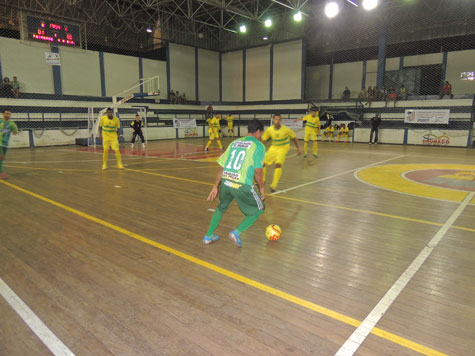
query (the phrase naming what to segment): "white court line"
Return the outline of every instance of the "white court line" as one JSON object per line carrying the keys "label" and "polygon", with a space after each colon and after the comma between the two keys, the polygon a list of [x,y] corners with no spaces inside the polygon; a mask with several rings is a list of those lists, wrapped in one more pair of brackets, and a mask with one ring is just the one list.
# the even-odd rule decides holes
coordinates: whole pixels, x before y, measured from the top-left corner
{"label": "white court line", "polygon": [[399,278],[392,286],[359,326],[346,341],[334,356],[352,356],[357,350],[389,308],[427,259],[464,210],[475,195],[475,192],[471,192],[467,196],[445,223]]}
{"label": "white court line", "polygon": [[288,192],[289,191],[297,189],[308,185],[320,182],[340,176],[346,174],[350,173],[366,168],[376,165],[394,160],[400,158],[404,157],[406,155],[400,155],[395,157],[368,165],[350,170],[330,176],[326,177],[299,185],[284,190],[280,190],[276,192],[269,194],[270,195],[275,195]]}
{"label": "white court line", "polygon": [[16,312],[29,327],[51,352],[56,356],[75,356],[64,343],[56,337],[56,336],[37,316],[0,277],[0,294],[6,301]]}

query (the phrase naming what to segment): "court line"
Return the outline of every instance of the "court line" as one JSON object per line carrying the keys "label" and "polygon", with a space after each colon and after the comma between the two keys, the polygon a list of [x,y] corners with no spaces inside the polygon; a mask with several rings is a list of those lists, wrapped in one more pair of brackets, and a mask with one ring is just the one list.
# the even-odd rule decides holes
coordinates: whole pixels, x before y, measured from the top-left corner
{"label": "court line", "polygon": [[[443,199],[431,197],[428,197],[405,192],[403,192],[380,186],[365,181],[359,177],[359,173],[365,168],[368,168],[366,167],[363,168],[358,170],[353,173],[354,178],[359,181],[359,182],[364,184],[375,188],[380,189],[399,194],[401,194],[418,198],[427,199],[454,204],[459,204],[459,202]],[[475,205],[475,204],[470,204],[471,206]]]}
{"label": "court line", "polygon": [[[314,205],[344,210],[363,213],[407,221],[436,226],[441,226],[444,224],[436,222],[420,219],[411,218],[407,217],[390,214],[382,213],[374,211],[362,209],[353,208],[337,205],[312,201],[289,197],[274,195],[269,195],[275,198],[281,199]],[[173,176],[172,176],[140,170],[126,168],[126,170],[144,174],[147,174],[171,179],[178,180],[195,183],[203,185],[213,186],[215,184],[212,183]],[[466,231],[471,232],[475,232],[475,229],[453,225],[452,228],[454,229]]]}
{"label": "court line", "polygon": [[0,280],[0,294],[10,306],[20,317],[51,352],[56,356],[75,356],[69,349],[39,318],[23,301],[6,283],[1,277]]}
{"label": "court line", "polygon": [[28,170],[36,170],[55,171],[63,171],[82,172],[94,172],[99,171],[98,169],[94,170],[90,169],[81,169],[61,168],[49,168],[35,167],[23,166],[5,165],[5,167],[12,168],[24,169]]}
{"label": "court line", "polygon": [[284,193],[300,188],[316,183],[324,181],[349,173],[376,165],[394,160],[400,158],[404,157],[406,155],[399,155],[401,156],[392,157],[392,158],[377,162],[361,167],[360,167],[343,172],[330,176],[329,176],[316,180],[302,184],[286,189],[282,190],[269,194],[271,196],[280,194]]}
{"label": "court line", "polygon": [[428,258],[446,234],[447,232],[475,196],[475,192],[470,192],[449,218],[409,266],[390,288],[383,297],[337,352],[334,356],[351,356],[355,353],[390,307]]}
{"label": "court line", "polygon": [[[351,317],[311,302],[254,280],[185,253],[149,239],[86,213],[25,189],[3,180],[0,180],[0,182],[16,190],[36,198],[52,205],[63,209],[73,214],[77,215],[137,240],[166,252],[230,278],[290,302],[349,325],[356,327],[360,326],[360,321]],[[428,356],[448,356],[438,351],[378,328],[374,328],[372,333],[385,339]]]}

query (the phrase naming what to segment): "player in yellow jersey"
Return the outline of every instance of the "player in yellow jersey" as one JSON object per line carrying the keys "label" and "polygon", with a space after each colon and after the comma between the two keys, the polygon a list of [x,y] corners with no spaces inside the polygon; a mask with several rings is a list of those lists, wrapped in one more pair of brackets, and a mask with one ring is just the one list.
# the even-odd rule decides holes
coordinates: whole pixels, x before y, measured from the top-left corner
{"label": "player in yellow jersey", "polygon": [[226,118],[228,125],[228,137],[234,137],[234,133],[233,129],[234,123],[234,116],[232,114],[228,114]]}
{"label": "player in yellow jersey", "polygon": [[214,140],[217,140],[217,143],[221,150],[222,148],[223,150],[223,146],[220,139],[220,135],[219,133],[220,127],[221,115],[217,113],[214,117],[207,120],[209,127],[209,140],[205,148],[205,151],[208,151],[209,146],[211,145]]}
{"label": "player in yellow jersey", "polygon": [[119,150],[119,144],[118,140],[120,128],[120,122],[118,118],[114,116],[112,108],[107,108],[106,115],[101,117],[100,122],[100,134],[102,139],[103,145],[103,161],[102,170],[106,170],[108,168],[107,163],[109,149],[111,148],[115,153],[118,168],[122,169],[124,168],[122,164],[121,157]]}
{"label": "player in yellow jersey", "polygon": [[333,139],[334,135],[335,128],[331,125],[330,125],[326,127],[323,133],[324,138],[328,138],[330,142]]}
{"label": "player in yellow jersey", "polygon": [[262,142],[265,144],[268,139],[272,139],[272,146],[267,150],[264,161],[263,176],[265,182],[266,175],[266,167],[275,163],[275,166],[273,180],[270,188],[272,192],[276,191],[278,183],[282,174],[282,167],[285,161],[288,152],[290,148],[290,141],[294,140],[299,156],[301,153],[298,140],[294,131],[282,124],[282,118],[280,114],[274,114],[273,119],[273,126],[271,126],[266,130],[262,136]]}
{"label": "player in yellow jersey", "polygon": [[339,142],[340,138],[344,138],[346,140],[343,142],[347,143],[348,142],[349,134],[349,127],[344,124],[343,123],[340,127],[337,138],[336,137],[336,142]]}
{"label": "player in yellow jersey", "polygon": [[313,156],[318,159],[318,149],[317,136],[319,132],[320,128],[320,120],[319,116],[320,108],[312,107],[309,114],[304,117],[302,121],[306,122],[305,128],[304,145],[304,158],[307,158],[308,150],[308,146],[309,140],[313,140]]}

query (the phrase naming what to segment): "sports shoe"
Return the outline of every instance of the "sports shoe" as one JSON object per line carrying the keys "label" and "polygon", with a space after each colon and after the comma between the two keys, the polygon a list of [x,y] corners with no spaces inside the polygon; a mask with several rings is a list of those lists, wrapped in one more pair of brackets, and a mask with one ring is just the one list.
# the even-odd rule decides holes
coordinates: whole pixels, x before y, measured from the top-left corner
{"label": "sports shoe", "polygon": [[371,142],[367,143],[370,145],[373,143]]}
{"label": "sports shoe", "polygon": [[204,151],[208,151],[208,148],[205,148]]}
{"label": "sports shoe", "polygon": [[121,164],[119,164],[118,163],[117,168],[122,169],[126,168]]}
{"label": "sports shoe", "polygon": [[240,235],[238,234],[236,230],[232,230],[234,231],[230,232],[229,237],[234,243],[236,246],[241,247],[242,247],[242,243]]}
{"label": "sports shoe", "polygon": [[307,154],[304,154],[303,158],[307,158]]}
{"label": "sports shoe", "polygon": [[378,144],[378,142],[373,143],[376,144]]}
{"label": "sports shoe", "polygon": [[270,189],[272,193],[276,192],[277,189],[275,187],[271,186],[270,185]]}
{"label": "sports shoe", "polygon": [[107,165],[103,165],[102,168],[102,170],[107,170],[108,168],[108,166]]}
{"label": "sports shoe", "polygon": [[132,150],[134,148],[134,144],[132,142],[131,147]]}
{"label": "sports shoe", "polygon": [[203,239],[203,243],[206,245],[210,244],[218,240],[219,240],[219,236],[218,235],[214,235],[210,237],[206,236]]}
{"label": "sports shoe", "polygon": [[142,149],[144,149],[146,147],[144,142],[143,144],[142,142]]}
{"label": "sports shoe", "polygon": [[7,173],[0,173],[0,179],[4,179],[8,177]]}
{"label": "sports shoe", "polygon": [[315,158],[318,158],[318,155],[317,154],[313,154],[314,159]]}

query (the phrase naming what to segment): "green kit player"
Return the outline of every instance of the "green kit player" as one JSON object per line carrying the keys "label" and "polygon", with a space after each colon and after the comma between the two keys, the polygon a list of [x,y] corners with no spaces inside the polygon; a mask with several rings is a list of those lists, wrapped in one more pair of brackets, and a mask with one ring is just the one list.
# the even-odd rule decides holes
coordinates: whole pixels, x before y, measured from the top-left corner
{"label": "green kit player", "polygon": [[3,164],[8,148],[8,145],[10,138],[12,132],[15,136],[18,132],[18,127],[14,122],[10,120],[11,115],[11,111],[7,109],[3,109],[3,118],[0,122],[0,179],[3,179],[7,177],[7,175],[4,171]]}
{"label": "green kit player", "polygon": [[[255,119],[248,124],[248,136],[236,140],[231,143],[223,155],[217,161],[221,167],[218,173],[215,184],[207,199],[209,201],[215,200],[219,192],[220,202],[212,218],[208,232],[203,240],[203,244],[209,244],[220,239],[214,233],[224,213],[235,198],[241,211],[246,217],[238,228],[230,233],[229,237],[238,247],[242,247],[241,234],[252,226],[257,220],[264,210],[264,205],[263,200],[265,199],[263,177],[263,162],[265,155],[265,146],[259,141],[265,128],[259,120]],[[258,184],[260,195],[255,191],[253,183],[255,179]]]}

